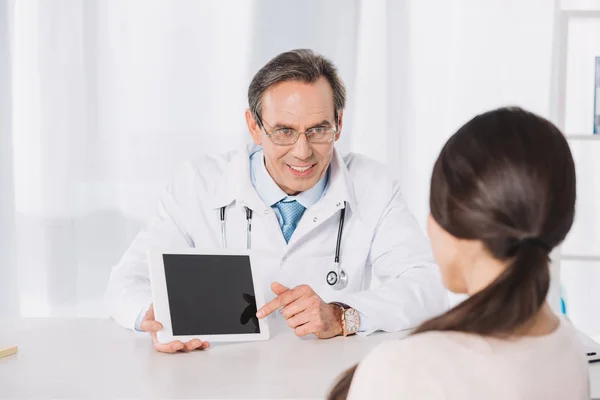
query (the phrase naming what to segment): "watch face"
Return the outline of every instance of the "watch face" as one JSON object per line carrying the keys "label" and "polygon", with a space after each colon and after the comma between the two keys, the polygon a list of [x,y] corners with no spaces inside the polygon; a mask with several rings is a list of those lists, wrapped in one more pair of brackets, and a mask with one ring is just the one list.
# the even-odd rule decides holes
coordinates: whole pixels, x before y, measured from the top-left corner
{"label": "watch face", "polygon": [[360,323],[358,311],[354,309],[350,308],[350,309],[345,310],[345,320],[346,330],[348,334],[356,333],[358,331]]}

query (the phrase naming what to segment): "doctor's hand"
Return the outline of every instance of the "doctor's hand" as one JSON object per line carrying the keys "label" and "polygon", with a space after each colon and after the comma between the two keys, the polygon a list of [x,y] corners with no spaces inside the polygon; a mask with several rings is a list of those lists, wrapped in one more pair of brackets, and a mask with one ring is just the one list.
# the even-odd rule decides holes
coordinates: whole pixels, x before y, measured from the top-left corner
{"label": "doctor's hand", "polygon": [[282,308],[281,312],[285,318],[288,325],[295,330],[296,336],[304,336],[312,334],[322,339],[334,337],[342,334],[341,317],[341,307],[326,303],[318,296],[310,286],[306,285],[301,285],[294,288],[290,289],[276,282],[271,285],[271,290],[278,296],[262,307],[257,313],[257,317],[261,319],[267,316],[278,309]]}
{"label": "doctor's hand", "polygon": [[197,349],[202,350],[206,349],[211,345],[207,342],[203,342],[198,339],[194,339],[186,343],[184,343],[178,340],[163,344],[158,341],[156,333],[164,328],[161,323],[155,320],[153,304],[152,304],[141,321],[140,326],[140,330],[151,334],[155,350],[165,353],[175,353],[179,351],[185,352],[189,352]]}

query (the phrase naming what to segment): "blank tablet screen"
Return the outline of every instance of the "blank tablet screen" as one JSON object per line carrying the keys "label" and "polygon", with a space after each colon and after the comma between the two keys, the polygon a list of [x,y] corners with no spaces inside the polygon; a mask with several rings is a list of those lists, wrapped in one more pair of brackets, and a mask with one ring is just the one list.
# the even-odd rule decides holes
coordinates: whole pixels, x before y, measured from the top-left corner
{"label": "blank tablet screen", "polygon": [[204,335],[260,333],[259,323],[255,315],[257,310],[249,257],[244,255],[184,255],[164,254],[163,258],[173,335]]}

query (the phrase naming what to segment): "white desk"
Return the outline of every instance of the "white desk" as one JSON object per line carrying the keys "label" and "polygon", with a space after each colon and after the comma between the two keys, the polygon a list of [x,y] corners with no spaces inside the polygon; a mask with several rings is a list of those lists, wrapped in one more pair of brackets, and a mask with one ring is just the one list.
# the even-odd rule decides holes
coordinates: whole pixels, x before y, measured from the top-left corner
{"label": "white desk", "polygon": [[401,334],[376,334],[367,338],[355,337],[320,340],[314,338],[298,339],[289,328],[273,323],[271,341],[234,344],[213,344],[209,351],[167,355],[153,351],[149,335],[126,330],[107,319],[21,319],[10,325],[7,321],[0,321],[0,343],[19,346],[18,354],[0,360],[0,398],[151,398],[197,398],[278,399],[289,398],[316,399],[323,398],[332,382],[341,371],[359,361],[378,342],[404,336]]}
{"label": "white desk", "polygon": [[[19,345],[18,354],[0,360],[0,398],[187,398],[322,399],[339,372],[359,361],[376,343],[401,337],[405,334],[375,334],[367,338],[355,337],[324,340],[296,338],[291,331],[280,325],[273,324],[272,340],[265,342],[234,344],[214,344],[209,351],[172,355],[160,354],[154,351],[146,334],[130,332],[105,319],[22,319],[14,321],[0,321],[0,345]],[[592,396],[600,398],[600,363],[591,366]]]}

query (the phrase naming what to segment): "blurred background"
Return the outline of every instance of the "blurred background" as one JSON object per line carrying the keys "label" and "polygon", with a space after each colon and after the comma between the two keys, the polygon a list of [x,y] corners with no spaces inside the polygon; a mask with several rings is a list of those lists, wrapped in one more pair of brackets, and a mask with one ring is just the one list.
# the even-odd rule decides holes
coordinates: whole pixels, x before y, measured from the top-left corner
{"label": "blurred background", "polygon": [[203,153],[222,152],[238,148],[250,140],[244,121],[247,87],[254,73],[277,53],[296,48],[311,48],[329,57],[338,67],[348,89],[348,105],[338,149],[362,153],[387,163],[402,184],[406,199],[424,229],[428,209],[429,178],[435,158],[447,138],[473,115],[503,105],[519,105],[553,120],[570,136],[579,174],[577,222],[561,252],[565,257],[553,279],[554,295],[562,294],[568,315],[586,334],[600,335],[600,163],[600,135],[593,135],[594,57],[600,55],[599,0],[397,0],[265,0],[213,1],[189,0],[0,0],[0,316],[103,317],[102,295],[110,272],[141,227],[153,216],[159,193],[183,161]]}

